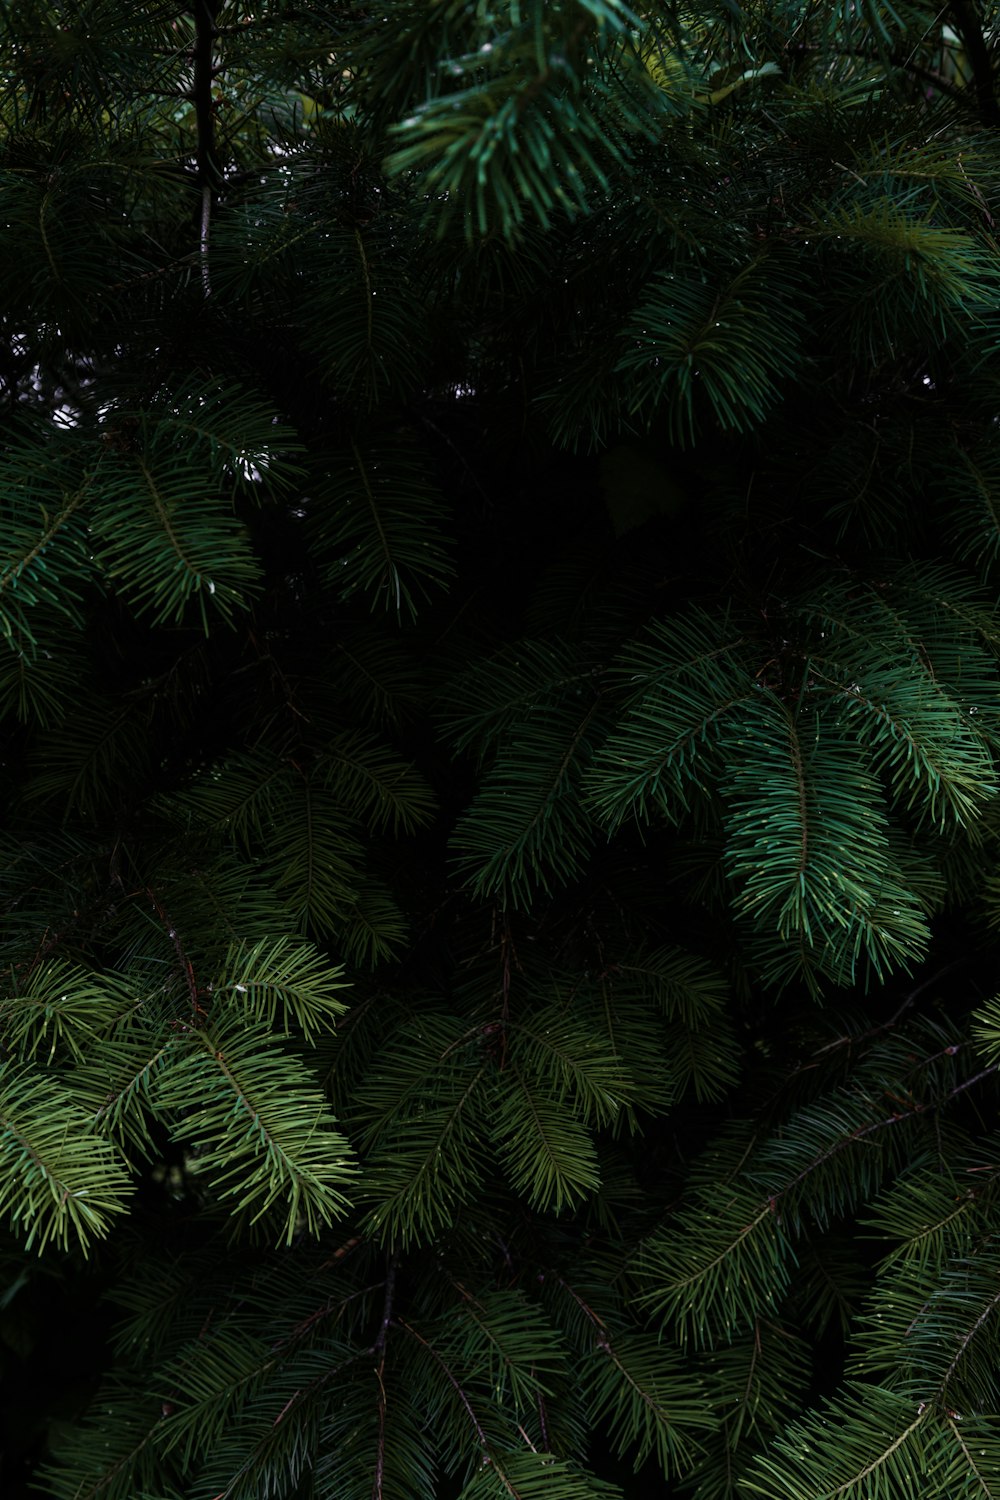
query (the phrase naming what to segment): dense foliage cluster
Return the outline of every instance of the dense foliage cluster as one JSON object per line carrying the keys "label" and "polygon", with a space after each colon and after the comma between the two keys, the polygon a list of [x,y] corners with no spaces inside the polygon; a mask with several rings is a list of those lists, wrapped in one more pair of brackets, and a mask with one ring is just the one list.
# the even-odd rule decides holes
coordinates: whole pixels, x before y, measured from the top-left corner
{"label": "dense foliage cluster", "polygon": [[628,7],[620,0],[387,0],[378,6],[29,0],[0,8],[0,956],[0,1359],[4,1495],[79,1500],[600,1500],[653,1494],[707,1500],[983,1500],[1000,1496],[1000,1012],[991,957],[1000,915],[1000,249],[1000,26],[989,6],[850,0],[723,0]]}

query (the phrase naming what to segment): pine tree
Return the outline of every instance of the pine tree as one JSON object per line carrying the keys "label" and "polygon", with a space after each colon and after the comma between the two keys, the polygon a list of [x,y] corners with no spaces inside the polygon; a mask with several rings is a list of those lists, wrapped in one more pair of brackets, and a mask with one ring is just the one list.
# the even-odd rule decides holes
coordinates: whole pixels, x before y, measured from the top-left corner
{"label": "pine tree", "polygon": [[4,814],[0,868],[0,1351],[5,1493],[63,1500],[632,1500],[945,1500],[1000,1497],[999,1010],[992,952],[1000,916],[1000,616],[999,21],[985,5],[757,0],[628,7],[619,0],[389,0],[374,6],[27,0],[0,10],[0,508],[0,689]]}

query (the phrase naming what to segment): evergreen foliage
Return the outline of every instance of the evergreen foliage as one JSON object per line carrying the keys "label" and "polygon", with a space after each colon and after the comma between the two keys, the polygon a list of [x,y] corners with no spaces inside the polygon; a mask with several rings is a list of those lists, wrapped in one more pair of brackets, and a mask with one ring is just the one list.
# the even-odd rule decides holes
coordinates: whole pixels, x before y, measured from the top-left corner
{"label": "evergreen foliage", "polygon": [[984,4],[720,0],[629,7],[618,0],[385,0],[380,6],[26,0],[0,8],[0,914],[0,1489],[67,1500],[753,1500],[1000,1500],[1000,1006],[993,955],[1000,916],[1000,247],[1000,19]]}

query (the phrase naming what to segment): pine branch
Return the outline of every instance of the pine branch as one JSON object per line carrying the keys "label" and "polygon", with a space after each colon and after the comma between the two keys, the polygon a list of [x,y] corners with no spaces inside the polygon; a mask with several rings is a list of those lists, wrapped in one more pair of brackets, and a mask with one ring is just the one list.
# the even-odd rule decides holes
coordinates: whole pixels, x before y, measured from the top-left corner
{"label": "pine branch", "polygon": [[451,840],[457,863],[472,891],[480,897],[496,895],[504,906],[527,908],[537,888],[548,894],[580,877],[594,842],[595,830],[580,793],[582,778],[589,761],[601,710],[600,699],[551,707],[542,720],[537,715],[523,720],[510,732],[482,781],[476,798],[456,826]]}
{"label": "pine branch", "polygon": [[447,1228],[477,1191],[483,1172],[482,1136],[488,1063],[478,1055],[478,1037],[453,1017],[426,1013],[400,1027],[390,1048],[381,1050],[353,1095],[355,1112],[367,1165],[359,1199],[372,1205],[366,1215],[367,1230],[389,1246],[405,1249]]}
{"label": "pine branch", "polygon": [[[165,1476],[156,1444],[162,1421],[162,1404],[145,1392],[136,1393],[134,1383],[121,1378],[106,1381],[91,1412],[87,1426],[62,1434],[57,1461],[48,1463],[42,1476],[54,1500],[133,1500],[136,1485],[172,1485],[170,1470]],[[114,1442],[109,1439],[109,1422],[113,1422]]]}
{"label": "pine branch", "polygon": [[665,1349],[655,1336],[630,1332],[612,1337],[606,1329],[598,1329],[587,1384],[591,1420],[608,1430],[613,1448],[620,1457],[630,1456],[636,1472],[653,1452],[664,1477],[693,1471],[701,1459],[706,1441],[715,1436],[717,1419],[707,1406],[705,1388],[685,1369],[682,1359],[673,1351]]}
{"label": "pine branch", "polygon": [[922,912],[892,866],[886,818],[876,783],[836,721],[805,712],[796,715],[770,694],[761,693],[744,710],[727,743],[732,768],[725,780],[728,873],[738,886],[736,905],[761,929],[816,951],[820,962],[840,963],[852,975],[859,955],[868,960],[877,975],[922,954],[929,935]]}
{"label": "pine branch", "polygon": [[411,833],[431,820],[435,807],[433,795],[411,763],[396,755],[374,736],[357,730],[336,735],[325,747],[320,762],[329,789],[373,830]]}
{"label": "pine branch", "polygon": [[316,1031],[332,1029],[338,1016],[344,1014],[346,1007],[335,992],[346,987],[341,981],[342,967],[330,965],[311,945],[283,937],[273,941],[264,939],[252,944],[240,943],[231,946],[223,969],[209,986],[213,1000],[220,1000],[234,1014],[244,1014],[269,1031],[274,1031],[280,1015],[280,1030],[287,1034],[293,1022],[309,1043]]}
{"label": "pine branch", "polygon": [[459,752],[474,747],[481,751],[502,741],[505,735],[522,725],[528,717],[545,711],[571,697],[590,696],[596,689],[597,669],[570,646],[557,639],[525,640],[503,648],[484,662],[478,662],[449,684],[442,698],[443,730]]}
{"label": "pine branch", "polygon": [[181,623],[191,602],[195,602],[204,632],[208,632],[208,607],[218,609],[225,619],[231,619],[233,608],[246,609],[258,583],[261,569],[250,548],[245,529],[221,504],[211,502],[214,475],[179,454],[161,466],[149,463],[142,455],[106,454],[98,480],[100,499],[93,509],[93,524],[98,543],[97,562],[140,612],[148,612],[154,623]]}
{"label": "pine branch", "polygon": [[496,1088],[489,1128],[503,1165],[516,1191],[534,1207],[559,1213],[576,1204],[600,1186],[599,1163],[592,1138],[580,1121],[567,1111],[562,1101],[525,1073],[512,1061],[508,1061]]}
{"label": "pine branch", "polygon": [[79,1061],[110,1032],[134,1015],[142,1001],[126,979],[106,971],[99,976],[63,959],[49,958],[33,966],[13,993],[0,1000],[0,1029],[7,1047],[16,1051],[19,1056],[50,1065],[58,1053]]}
{"label": "pine branch", "polygon": [[440,529],[445,513],[422,454],[410,444],[375,436],[363,447],[353,442],[348,450],[332,453],[319,486],[320,507],[314,511],[313,527],[317,556],[329,584],[346,600],[360,592],[374,609],[377,605],[399,617],[418,615],[418,601],[447,586],[452,568]]}
{"label": "pine branch", "polygon": [[190,1143],[193,1170],[204,1176],[223,1204],[253,1223],[273,1213],[284,1216],[280,1236],[287,1245],[302,1227],[312,1235],[346,1211],[345,1190],[355,1172],[349,1146],[335,1126],[325,1101],[302,1064],[284,1053],[267,1028],[231,1013],[198,1028],[184,1028],[175,1042],[169,1063],[156,1078],[154,1104],[173,1118],[173,1137]]}
{"label": "pine branch", "polygon": [[575,1015],[560,1004],[516,1015],[505,1022],[509,1043],[508,1057],[526,1071],[535,1085],[573,1107],[584,1122],[605,1125],[614,1123],[623,1103],[634,1101],[635,1095],[626,1064],[621,1057],[602,1044],[605,1039],[595,1032],[589,1014]]}
{"label": "pine branch", "polygon": [[345,1386],[325,1421],[328,1438],[316,1464],[316,1484],[320,1495],[341,1493],[353,1500],[378,1500],[380,1484],[383,1500],[398,1492],[414,1496],[414,1500],[434,1500],[438,1484],[435,1460],[419,1399],[420,1382],[411,1368],[392,1359],[376,1369],[373,1391],[371,1381],[358,1382],[353,1390]]}
{"label": "pine branch", "polygon": [[[742,432],[759,424],[780,395],[779,380],[787,379],[799,366],[802,317],[794,298],[794,270],[783,259],[771,264],[763,257],[738,270],[727,284],[707,284],[702,267],[660,273],[646,290],[622,331],[616,373],[627,377],[627,409],[648,427],[661,415],[679,447],[691,443],[709,415],[723,428]],[[760,337],[762,327],[769,328],[766,341]]]}
{"label": "pine branch", "polygon": [[117,1153],[95,1130],[75,1097],[52,1078],[4,1063],[0,1067],[0,1209],[24,1237],[25,1249],[41,1251],[51,1242],[66,1250],[73,1243],[87,1253],[92,1242],[107,1235],[113,1219],[125,1212],[132,1185]]}
{"label": "pine branch", "polygon": [[960,1433],[952,1418],[937,1416],[931,1408],[882,1387],[854,1386],[844,1401],[827,1403],[823,1413],[791,1426],[777,1444],[777,1456],[760,1458],[745,1486],[749,1493],[769,1496],[769,1500],[885,1500],[912,1487],[912,1479],[919,1474],[922,1494],[933,1497],[959,1496],[988,1500],[1000,1493],[1000,1447],[996,1423],[990,1419],[973,1419],[965,1433]]}
{"label": "pine branch", "polygon": [[674,1236],[656,1236],[644,1251],[643,1269],[657,1289],[642,1295],[642,1305],[671,1323],[682,1343],[703,1347],[731,1337],[772,1311],[789,1286],[792,1248],[775,1208],[744,1188],[729,1188],[725,1199],[713,1213],[711,1204],[701,1204],[681,1216]]}
{"label": "pine branch", "polygon": [[78,470],[78,444],[54,439],[48,442],[40,463],[36,433],[26,424],[10,432],[0,471],[4,495],[4,539],[0,562],[0,629],[12,644],[16,643],[33,658],[38,653],[33,625],[36,614],[55,616],[61,627],[82,625],[81,584],[89,571],[84,526],[78,513],[90,497],[91,484]]}
{"label": "pine branch", "polygon": [[655,809],[678,821],[699,790],[711,762],[711,753],[727,717],[745,705],[754,690],[741,661],[742,634],[702,613],[693,611],[687,619],[656,623],[624,653],[616,671],[619,681],[629,684],[630,700],[615,730],[597,753],[587,782],[596,809],[602,820],[614,829],[631,813],[646,822]]}

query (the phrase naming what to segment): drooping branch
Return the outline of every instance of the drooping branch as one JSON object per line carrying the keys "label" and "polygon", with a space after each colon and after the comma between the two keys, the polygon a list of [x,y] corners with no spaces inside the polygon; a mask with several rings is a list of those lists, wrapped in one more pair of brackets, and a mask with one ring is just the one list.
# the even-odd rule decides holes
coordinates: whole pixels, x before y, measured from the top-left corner
{"label": "drooping branch", "polygon": [[221,177],[216,152],[212,91],[215,61],[216,22],[220,0],[196,0],[193,11],[195,25],[194,70],[192,94],[197,132],[196,161],[197,179],[201,196],[199,250],[203,291],[207,298],[211,292],[209,261],[209,244],[212,208],[221,184]]}
{"label": "drooping branch", "polygon": [[386,1277],[384,1303],[382,1316],[373,1351],[379,1356],[380,1361],[384,1362],[385,1348],[392,1316],[396,1277],[399,1264],[399,1256],[394,1254],[390,1261]]}

